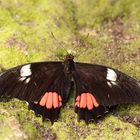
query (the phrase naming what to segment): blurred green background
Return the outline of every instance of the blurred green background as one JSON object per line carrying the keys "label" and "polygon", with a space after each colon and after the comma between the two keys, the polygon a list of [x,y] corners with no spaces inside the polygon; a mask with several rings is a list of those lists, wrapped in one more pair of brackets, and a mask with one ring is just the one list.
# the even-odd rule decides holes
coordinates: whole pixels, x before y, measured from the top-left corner
{"label": "blurred green background", "polygon": [[[27,62],[58,60],[64,56],[69,49],[73,50],[76,54],[75,61],[101,64],[118,69],[126,73],[135,78],[140,79],[140,1],[136,0],[57,0],[27,0],[29,1],[21,0],[0,0],[0,70],[3,68],[7,69]],[[73,94],[68,103],[61,111],[59,120],[52,125],[48,122],[42,123],[41,117],[35,117],[34,112],[28,110],[26,103],[15,99],[8,102],[1,101],[0,106],[0,140],[29,140],[27,139],[36,140],[56,140],[54,139],[63,140],[84,140],[82,139],[91,140],[140,140],[140,105],[132,104],[119,106],[113,114],[109,114],[105,119],[96,124],[92,124],[86,125],[82,120],[79,124],[77,121],[77,116],[74,112],[73,107]]]}

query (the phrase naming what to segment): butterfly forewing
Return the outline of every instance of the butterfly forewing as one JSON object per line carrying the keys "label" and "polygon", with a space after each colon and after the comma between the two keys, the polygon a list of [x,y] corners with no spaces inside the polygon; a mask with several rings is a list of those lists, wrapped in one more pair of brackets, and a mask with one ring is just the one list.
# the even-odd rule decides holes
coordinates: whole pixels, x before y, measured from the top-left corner
{"label": "butterfly forewing", "polygon": [[103,66],[99,65],[86,64],[78,63],[76,65],[76,71],[80,81],[82,81],[83,84],[82,84],[84,88],[88,89],[90,93],[91,92],[94,93],[94,97],[95,95],[100,104],[108,106],[114,105],[122,103],[136,102],[140,102],[140,84],[138,80],[136,80],[129,76],[117,70]]}

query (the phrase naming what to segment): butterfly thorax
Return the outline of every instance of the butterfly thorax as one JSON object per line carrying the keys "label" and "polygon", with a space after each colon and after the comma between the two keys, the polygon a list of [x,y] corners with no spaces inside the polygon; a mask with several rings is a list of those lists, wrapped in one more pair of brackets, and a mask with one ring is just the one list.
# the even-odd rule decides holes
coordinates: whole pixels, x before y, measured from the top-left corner
{"label": "butterfly thorax", "polygon": [[71,54],[67,54],[69,55],[66,55],[64,62],[64,70],[65,74],[69,74],[75,69],[74,66],[74,60],[73,62],[74,56]]}

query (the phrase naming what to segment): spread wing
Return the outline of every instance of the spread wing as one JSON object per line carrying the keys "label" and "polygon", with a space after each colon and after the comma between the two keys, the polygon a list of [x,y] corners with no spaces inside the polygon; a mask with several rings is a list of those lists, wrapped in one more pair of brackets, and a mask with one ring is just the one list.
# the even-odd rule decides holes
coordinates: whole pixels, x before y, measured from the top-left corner
{"label": "spread wing", "polygon": [[21,99],[21,100],[25,100],[29,102],[30,108],[34,110],[36,114],[41,114],[43,117],[43,119],[47,118],[53,121],[58,118],[58,115],[61,107],[67,100],[70,87],[71,83],[70,83],[69,79],[67,79],[63,71],[64,68],[62,62],[37,62],[39,63],[34,63],[22,65],[8,70],[0,74],[0,96],[2,96]]}
{"label": "spread wing", "polygon": [[98,118],[96,117],[101,116],[107,111],[108,111],[110,106],[114,106],[118,104],[135,102],[140,103],[140,82],[137,80],[117,70],[103,66],[99,65],[86,64],[82,63],[76,63],[75,66],[75,71],[73,71],[73,75],[76,86],[75,108],[75,109],[79,116],[79,119],[85,119],[87,122],[88,120]]}

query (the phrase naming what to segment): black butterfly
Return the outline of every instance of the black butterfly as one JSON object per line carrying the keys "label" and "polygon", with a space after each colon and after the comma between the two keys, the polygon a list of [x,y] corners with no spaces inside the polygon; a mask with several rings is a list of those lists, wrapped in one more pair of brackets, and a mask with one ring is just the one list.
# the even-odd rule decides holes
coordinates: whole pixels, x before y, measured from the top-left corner
{"label": "black butterfly", "polygon": [[119,104],[135,102],[140,103],[140,82],[117,70],[107,67],[99,65],[82,63],[75,63],[73,60],[74,58],[72,54],[68,54],[63,62],[45,62],[31,63],[19,66],[8,70],[0,74],[0,96],[13,97],[29,102],[29,107],[34,110],[36,114],[40,114],[43,116],[43,120],[50,119],[52,122],[58,118],[61,106],[64,106],[68,99],[70,90],[73,82],[76,90],[75,103],[75,112],[79,115],[79,120],[84,119],[87,123],[91,120],[97,120],[98,116],[103,116],[111,107]]}

